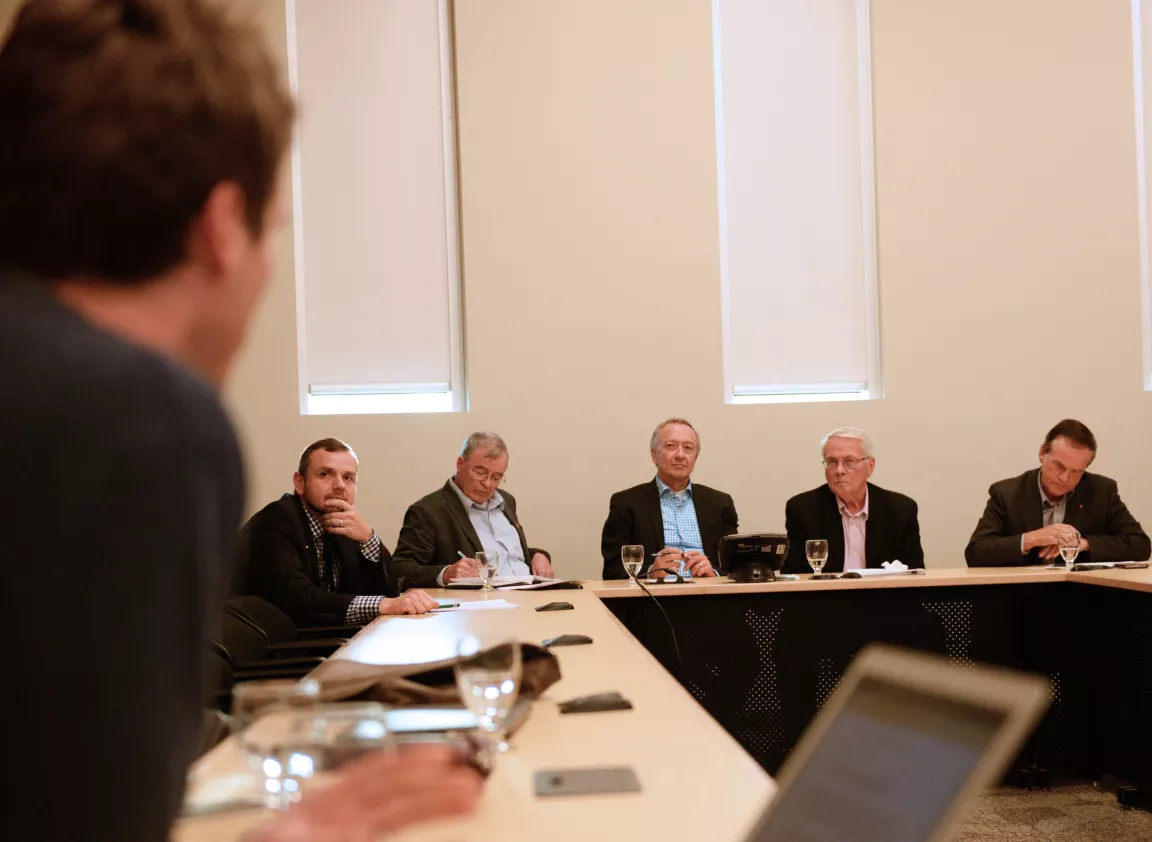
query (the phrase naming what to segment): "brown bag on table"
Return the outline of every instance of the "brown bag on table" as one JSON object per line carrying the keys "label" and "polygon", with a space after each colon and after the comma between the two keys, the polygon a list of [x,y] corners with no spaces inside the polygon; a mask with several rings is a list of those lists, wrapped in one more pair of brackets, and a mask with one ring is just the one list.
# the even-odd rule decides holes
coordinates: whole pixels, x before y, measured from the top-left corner
{"label": "brown bag on table", "polygon": [[[399,665],[371,665],[344,659],[331,659],[319,666],[309,675],[321,684],[320,699],[324,701],[376,701],[395,707],[422,705],[462,705],[455,681],[454,668],[457,657],[433,662]],[[521,643],[522,675],[519,693],[519,699],[535,700],[561,678],[558,660],[551,651],[535,644]]]}

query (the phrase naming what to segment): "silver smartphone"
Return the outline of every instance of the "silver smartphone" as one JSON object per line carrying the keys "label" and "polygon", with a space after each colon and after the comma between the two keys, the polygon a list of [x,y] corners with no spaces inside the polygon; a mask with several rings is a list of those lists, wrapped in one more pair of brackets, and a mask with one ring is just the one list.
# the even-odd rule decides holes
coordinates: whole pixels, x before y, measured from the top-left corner
{"label": "silver smartphone", "polygon": [[640,783],[633,769],[629,767],[607,767],[602,768],[562,769],[536,771],[534,778],[534,790],[536,795],[542,797],[570,795],[635,792],[641,791]]}

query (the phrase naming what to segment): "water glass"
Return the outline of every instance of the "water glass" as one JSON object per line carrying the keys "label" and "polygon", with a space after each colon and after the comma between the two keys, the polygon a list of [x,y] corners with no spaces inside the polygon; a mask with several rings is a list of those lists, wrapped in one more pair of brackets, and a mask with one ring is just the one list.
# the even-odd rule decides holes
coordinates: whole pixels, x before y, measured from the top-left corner
{"label": "water glass", "polygon": [[490,592],[494,590],[492,580],[496,575],[499,562],[499,552],[477,552],[475,555],[476,560],[480,566],[479,575],[482,582],[482,591],[486,592]]}
{"label": "water glass", "polygon": [[821,539],[812,539],[805,542],[805,552],[807,560],[814,573],[814,577],[820,577],[822,568],[826,562],[829,550],[827,540]]}
{"label": "water glass", "polygon": [[319,702],[320,684],[312,678],[247,681],[236,683],[232,691],[231,717],[233,730],[239,734],[261,716],[275,708],[299,708],[313,706]]}
{"label": "water glass", "polygon": [[1059,553],[1064,562],[1066,569],[1071,569],[1077,557],[1080,550],[1080,535],[1074,532],[1071,536],[1065,537],[1061,537],[1058,542]]}
{"label": "water glass", "polygon": [[369,752],[392,749],[394,744],[386,722],[387,709],[377,702],[337,702],[298,707],[275,706],[250,724],[238,737],[240,747],[257,779],[265,806],[277,810],[286,810],[299,799],[305,786],[317,774],[332,770]]}
{"label": "water glass", "polygon": [[624,545],[621,550],[621,556],[624,568],[630,580],[629,587],[639,587],[636,580],[644,562],[644,545]]}
{"label": "water glass", "polygon": [[465,707],[475,715],[497,751],[507,751],[510,747],[503,734],[504,724],[517,699],[522,675],[521,647],[519,641],[507,640],[484,647],[478,638],[468,635],[457,641],[457,661],[455,667],[457,687]]}

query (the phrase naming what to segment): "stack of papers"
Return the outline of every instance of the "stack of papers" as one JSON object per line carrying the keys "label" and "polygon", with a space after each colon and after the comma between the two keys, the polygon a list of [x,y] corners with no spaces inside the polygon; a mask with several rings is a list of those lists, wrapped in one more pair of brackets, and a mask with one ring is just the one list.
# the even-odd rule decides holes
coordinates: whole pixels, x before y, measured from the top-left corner
{"label": "stack of papers", "polygon": [[[559,578],[548,578],[536,576],[497,576],[492,579],[493,586],[500,589],[516,590],[541,588],[567,581]],[[476,587],[484,584],[479,577],[464,577],[453,580],[448,586]]]}

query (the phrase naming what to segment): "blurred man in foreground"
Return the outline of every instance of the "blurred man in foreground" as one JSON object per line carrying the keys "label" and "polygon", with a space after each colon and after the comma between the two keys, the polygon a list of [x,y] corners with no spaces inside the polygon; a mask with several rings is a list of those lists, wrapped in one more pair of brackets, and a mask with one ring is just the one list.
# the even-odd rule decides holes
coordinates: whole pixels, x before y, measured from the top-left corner
{"label": "blurred man in foreground", "polygon": [[[0,416],[0,437],[10,443],[5,466],[13,480],[0,486],[0,561],[6,577],[0,601],[3,634],[21,643],[7,651],[5,762],[17,773],[7,776],[0,821],[0,839],[154,842],[165,839],[182,798],[185,773],[198,744],[202,702],[201,671],[209,624],[229,579],[226,568],[243,505],[243,481],[238,443],[216,393],[236,354],[269,272],[268,239],[281,220],[277,179],[292,130],[293,104],[257,30],[235,18],[235,5],[199,0],[32,0],[21,9],[0,55],[0,390],[12,402]],[[442,782],[428,814],[458,812],[475,804],[478,781],[441,754],[412,760]],[[393,766],[364,772],[377,797],[351,805],[364,832],[388,824],[380,815],[395,783],[416,773]],[[294,823],[324,814],[322,792]],[[264,838],[281,839],[293,829],[273,823]],[[329,833],[317,818],[311,840]]]}

